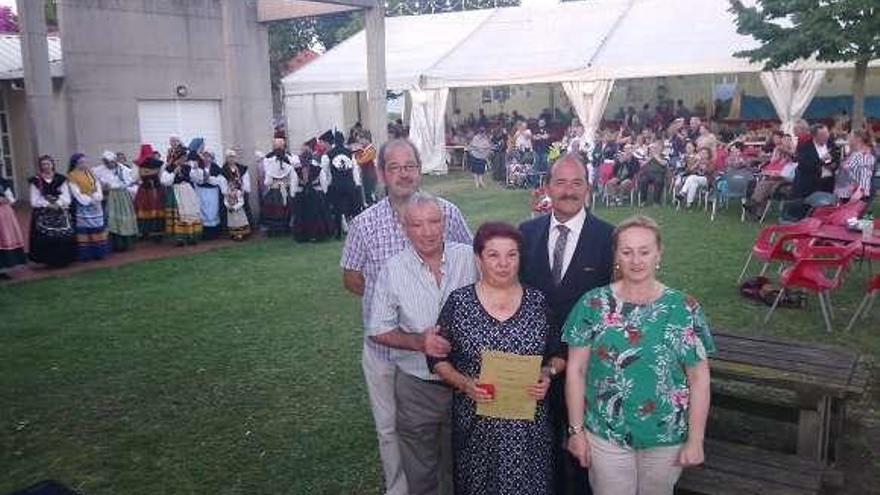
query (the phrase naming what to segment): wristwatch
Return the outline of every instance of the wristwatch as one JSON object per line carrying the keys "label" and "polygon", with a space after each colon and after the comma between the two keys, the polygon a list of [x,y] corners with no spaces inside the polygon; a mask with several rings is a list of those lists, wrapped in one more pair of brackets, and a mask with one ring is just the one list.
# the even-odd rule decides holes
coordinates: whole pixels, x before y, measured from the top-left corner
{"label": "wristwatch", "polygon": [[569,436],[573,436],[584,431],[584,426],[582,425],[569,425],[567,428],[567,432]]}

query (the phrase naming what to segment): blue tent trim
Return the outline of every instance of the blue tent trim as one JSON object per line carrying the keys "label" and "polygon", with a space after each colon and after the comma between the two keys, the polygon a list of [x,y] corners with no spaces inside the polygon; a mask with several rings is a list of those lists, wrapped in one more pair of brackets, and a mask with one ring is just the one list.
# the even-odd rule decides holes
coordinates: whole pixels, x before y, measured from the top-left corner
{"label": "blue tent trim", "polygon": [[[808,119],[819,119],[830,118],[844,108],[850,116],[852,113],[853,97],[846,95],[837,96],[815,97],[807,108],[804,117]],[[742,99],[741,110],[741,119],[748,120],[777,119],[776,113],[768,97],[759,97],[744,95]],[[867,96],[865,100],[865,115],[870,118],[880,118],[880,96]]]}

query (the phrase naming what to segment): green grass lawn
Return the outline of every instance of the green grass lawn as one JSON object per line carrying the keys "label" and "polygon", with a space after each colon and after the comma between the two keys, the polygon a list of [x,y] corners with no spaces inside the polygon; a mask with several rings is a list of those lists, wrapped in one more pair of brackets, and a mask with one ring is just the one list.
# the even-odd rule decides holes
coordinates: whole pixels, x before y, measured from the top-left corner
{"label": "green grass lawn", "polygon": [[[297,245],[290,238],[254,241],[201,254],[138,263],[61,278],[0,287],[0,495],[49,477],[91,494],[380,494],[381,477],[374,433],[360,367],[361,332],[359,301],[342,290],[339,263],[341,243]],[[866,269],[854,270],[845,289],[835,296],[838,333],[825,334],[814,298],[806,311],[780,310],[766,329],[760,322],[766,309],[738,297],[734,282],[759,227],[741,223],[733,207],[712,223],[704,212],[677,212],[665,207],[644,210],[662,224],[666,247],[660,276],[666,284],[689,291],[702,301],[713,326],[844,345],[880,358],[877,316],[870,323],[874,330],[848,335],[841,332],[860,297]],[[428,179],[429,189],[459,204],[473,227],[490,218],[519,222],[528,216],[526,192],[497,189],[474,191],[467,176]],[[598,209],[598,215],[614,223],[633,213],[633,208]],[[877,399],[862,417],[869,426],[878,424]]]}

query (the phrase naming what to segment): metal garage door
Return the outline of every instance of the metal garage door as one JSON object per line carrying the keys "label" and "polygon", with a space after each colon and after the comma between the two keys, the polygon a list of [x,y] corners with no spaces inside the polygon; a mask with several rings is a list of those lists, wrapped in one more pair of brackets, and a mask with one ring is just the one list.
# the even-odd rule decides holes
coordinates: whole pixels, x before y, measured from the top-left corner
{"label": "metal garage door", "polygon": [[214,153],[218,161],[222,160],[222,140],[220,106],[220,102],[216,100],[143,100],[138,102],[138,108],[141,142],[152,144],[154,148],[164,154],[167,149],[169,136],[173,134],[180,136],[185,145],[194,137],[204,137],[206,148]]}

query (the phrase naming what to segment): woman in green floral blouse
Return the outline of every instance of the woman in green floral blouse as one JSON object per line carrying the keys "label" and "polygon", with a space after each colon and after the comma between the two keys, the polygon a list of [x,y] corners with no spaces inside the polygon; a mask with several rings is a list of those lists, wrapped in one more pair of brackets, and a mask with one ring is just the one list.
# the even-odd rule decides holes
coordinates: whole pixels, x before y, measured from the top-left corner
{"label": "woman in green floral blouse", "polygon": [[701,464],[704,458],[703,441],[710,400],[710,375],[706,354],[714,352],[714,344],[702,308],[696,300],[680,291],[667,287],[656,279],[662,253],[661,235],[657,223],[648,217],[637,216],[620,223],[614,233],[617,281],[586,293],[574,307],[563,328],[563,340],[570,345],[566,387],[566,403],[570,419],[568,449],[590,473],[590,482],[595,495],[671,495],[682,468]]}

